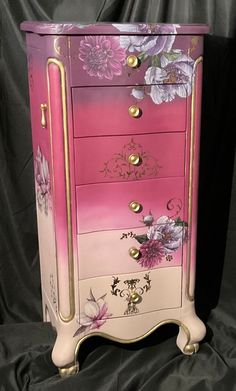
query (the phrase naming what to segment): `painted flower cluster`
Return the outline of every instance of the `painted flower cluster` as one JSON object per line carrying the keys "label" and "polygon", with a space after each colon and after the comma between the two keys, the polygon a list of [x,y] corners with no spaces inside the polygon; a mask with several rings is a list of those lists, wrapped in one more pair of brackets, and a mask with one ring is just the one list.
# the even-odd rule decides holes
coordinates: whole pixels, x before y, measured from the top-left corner
{"label": "painted flower cluster", "polygon": [[178,250],[183,243],[187,238],[187,224],[179,218],[174,219],[167,216],[162,216],[156,221],[151,213],[142,219],[148,229],[147,233],[143,235],[135,235],[134,238],[141,244],[140,249],[141,256],[136,261],[143,267],[148,268],[152,268],[156,266],[162,262],[164,257],[168,257],[173,253]]}
{"label": "painted flower cluster", "polygon": [[90,295],[88,299],[87,297],[87,302],[84,307],[84,311],[77,320],[80,326],[74,335],[74,337],[83,332],[95,329],[98,329],[106,322],[107,318],[111,316],[112,315],[108,313],[108,307],[106,302],[105,301],[106,294],[105,294],[97,299],[95,297],[93,294],[92,289],[90,289]]}
{"label": "painted flower cluster", "polygon": [[[79,51],[79,58],[83,63],[83,69],[91,76],[111,80],[116,76],[121,76],[126,57],[130,54],[135,53],[141,63],[146,62],[148,65],[144,76],[143,85],[133,88],[131,95],[140,100],[144,99],[148,95],[156,105],[160,103],[173,101],[176,97],[185,98],[191,94],[191,81],[194,68],[194,61],[188,53],[184,53],[181,49],[174,47],[177,31],[180,26],[176,24],[156,25],[158,24],[113,24],[113,26],[125,35],[115,36],[87,36],[81,41]],[[127,36],[127,31],[134,34]]]}
{"label": "painted flower cluster", "polygon": [[51,197],[51,187],[49,167],[48,161],[47,161],[42,152],[40,147],[38,145],[37,152],[35,158],[35,165],[34,169],[35,169],[36,192],[36,198],[38,206],[40,210],[47,214],[50,207]]}
{"label": "painted flower cluster", "polygon": [[[173,100],[178,96],[182,98],[189,96],[191,93],[191,80],[193,71],[194,61],[189,55],[185,54],[179,49],[173,47],[175,41],[178,25],[172,24],[167,24],[163,26],[143,24],[133,25],[113,25],[121,31],[129,31],[135,34],[132,36],[120,36],[120,45],[131,53],[135,52],[139,52],[138,58],[141,62],[148,61],[150,66],[147,69],[144,77],[146,85],[151,85],[150,89],[142,87],[132,89],[132,94],[135,98],[141,100],[148,94],[156,105],[165,102],[169,102]],[[143,36],[135,35],[137,32],[145,34],[154,34]],[[161,27],[162,34],[158,34]],[[168,35],[163,35],[165,33]]]}

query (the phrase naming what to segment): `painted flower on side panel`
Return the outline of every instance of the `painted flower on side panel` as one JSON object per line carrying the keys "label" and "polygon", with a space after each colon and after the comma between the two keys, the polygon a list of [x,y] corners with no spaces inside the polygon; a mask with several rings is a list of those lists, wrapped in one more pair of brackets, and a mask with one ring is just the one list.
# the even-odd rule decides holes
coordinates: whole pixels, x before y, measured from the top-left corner
{"label": "painted flower on side panel", "polygon": [[39,210],[44,211],[45,214],[48,214],[48,211],[51,205],[50,206],[51,196],[51,187],[49,167],[48,161],[45,158],[39,146],[38,145],[37,152],[35,158],[35,170],[36,192],[36,197]]}
{"label": "painted flower on side panel", "polygon": [[79,59],[84,62],[83,69],[91,76],[97,77],[100,79],[106,78],[105,79],[113,80],[113,76],[117,76],[121,75],[122,71],[122,67],[125,63],[125,50],[120,46],[119,37],[95,36],[86,36],[80,43],[79,54]]}
{"label": "painted flower on side panel", "polygon": [[105,299],[106,295],[107,294],[105,294],[97,299],[95,298],[93,294],[92,289],[90,289],[90,296],[91,297],[87,298],[87,302],[84,307],[84,311],[81,315],[77,320],[80,326],[74,335],[74,337],[83,332],[95,329],[98,329],[106,322],[107,318],[111,316],[112,315],[108,313],[108,306],[104,299]]}

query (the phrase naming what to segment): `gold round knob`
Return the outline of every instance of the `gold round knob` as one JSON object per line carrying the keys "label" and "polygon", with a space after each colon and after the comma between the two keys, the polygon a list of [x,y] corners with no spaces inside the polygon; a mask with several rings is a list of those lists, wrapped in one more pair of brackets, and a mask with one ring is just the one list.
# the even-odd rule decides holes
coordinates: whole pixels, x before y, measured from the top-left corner
{"label": "gold round knob", "polygon": [[129,107],[128,112],[129,110],[129,115],[134,118],[137,118],[141,116],[142,112],[140,108],[134,105],[133,105]]}
{"label": "gold round knob", "polygon": [[130,296],[130,300],[131,302],[136,304],[140,302],[142,299],[140,295],[136,292],[133,292]]}
{"label": "gold round knob", "polygon": [[141,157],[137,154],[131,154],[128,159],[129,163],[135,166],[137,166],[141,164],[142,162],[142,161]]}
{"label": "gold round knob", "polygon": [[141,63],[138,57],[134,55],[129,55],[127,58],[127,65],[132,68],[137,68],[139,67]]}
{"label": "gold round knob", "polygon": [[139,250],[134,247],[133,247],[129,249],[129,254],[132,258],[137,260],[139,258],[141,254]]}
{"label": "gold round knob", "polygon": [[142,206],[139,202],[135,201],[131,201],[129,204],[129,206],[130,210],[134,212],[134,213],[138,213],[142,211]]}

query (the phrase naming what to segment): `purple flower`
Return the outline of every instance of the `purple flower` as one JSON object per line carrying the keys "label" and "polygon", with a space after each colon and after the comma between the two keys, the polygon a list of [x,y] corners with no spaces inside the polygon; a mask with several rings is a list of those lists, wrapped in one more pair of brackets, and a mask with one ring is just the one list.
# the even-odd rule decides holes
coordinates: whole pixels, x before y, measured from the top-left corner
{"label": "purple flower", "polygon": [[151,89],[150,95],[152,99],[155,104],[159,104],[163,102],[168,102],[173,100],[177,96],[184,98],[191,94],[191,83],[193,72],[193,68],[194,62],[190,57],[180,53],[179,55],[176,53],[177,58],[172,61],[167,59],[165,55],[161,56],[161,67],[149,67],[146,72],[145,76],[145,80],[147,84],[152,84]]}
{"label": "purple flower", "polygon": [[122,71],[122,67],[125,63],[126,53],[124,49],[120,47],[119,39],[118,37],[98,36],[87,36],[80,42],[79,55],[79,59],[84,62],[83,69],[91,76],[97,77],[100,79],[106,78],[105,79],[113,80],[113,76],[117,76],[121,75]]}
{"label": "purple flower", "polygon": [[96,300],[90,300],[85,304],[84,308],[84,312],[81,316],[79,322],[81,326],[85,326],[88,330],[96,329],[100,328],[106,321],[109,316],[108,311],[108,307],[106,303],[103,299],[104,298],[100,298]]}
{"label": "purple flower", "polygon": [[[143,52],[147,55],[156,55],[162,52],[170,52],[171,49],[175,40],[176,29],[180,25],[170,24],[163,25],[149,24],[139,24],[135,25],[129,24],[125,24],[121,25],[117,24],[113,24],[113,26],[120,30],[125,32],[129,31],[135,33],[132,35],[120,35],[120,43],[121,47],[127,49],[131,52],[137,51],[139,52]],[[136,35],[137,32],[144,34],[142,35]]]}
{"label": "purple flower", "polygon": [[165,251],[163,245],[160,241],[156,240],[149,240],[145,242],[140,246],[141,257],[136,261],[143,267],[152,268],[159,264],[162,260],[162,258],[165,254]]}
{"label": "purple flower", "polygon": [[35,169],[36,191],[37,200],[39,208],[40,209],[44,209],[44,211],[47,215],[48,209],[48,204],[50,193],[50,187],[51,189],[50,180],[49,165],[47,160],[45,158],[41,151],[40,147],[38,146],[36,155],[35,160]]}
{"label": "purple flower", "polygon": [[177,250],[182,244],[185,239],[186,239],[187,231],[186,227],[182,224],[178,223],[174,220],[166,216],[162,216],[157,220],[156,224],[150,227],[147,233],[148,240],[161,242],[165,254],[171,253]]}

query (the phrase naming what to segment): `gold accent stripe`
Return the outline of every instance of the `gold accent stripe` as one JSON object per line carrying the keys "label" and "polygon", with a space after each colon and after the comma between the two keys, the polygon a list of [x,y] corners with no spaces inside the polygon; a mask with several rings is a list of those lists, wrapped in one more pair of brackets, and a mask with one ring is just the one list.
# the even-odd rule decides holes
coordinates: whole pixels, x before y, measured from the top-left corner
{"label": "gold accent stripe", "polygon": [[[57,59],[53,58],[49,58],[47,61],[47,80],[48,92],[49,108],[50,130],[51,151],[52,157],[52,170],[53,168],[53,162],[52,139],[52,121],[51,117],[50,96],[50,85],[49,74],[48,69],[50,64],[54,64],[58,66],[60,72],[61,80],[62,113],[63,117],[64,154],[65,164],[66,197],[67,226],[68,259],[69,293],[69,297],[70,309],[69,316],[64,316],[60,311],[60,306],[59,293],[58,296],[58,306],[59,316],[62,321],[67,322],[71,321],[74,317],[75,313],[74,281],[74,271],[73,248],[72,229],[71,206],[70,174],[69,155],[68,131],[67,116],[66,91],[66,82],[65,71],[63,63]],[[57,265],[57,282],[58,290],[60,290],[60,287],[58,283],[58,262]]]}
{"label": "gold accent stripe", "polygon": [[[203,57],[201,56],[196,59],[193,70],[192,89],[191,113],[191,119],[190,142],[190,147],[189,170],[189,176],[188,199],[188,227],[192,227],[193,195],[194,168],[194,158],[195,158],[194,154],[195,126],[196,102],[196,74],[198,65],[203,61]],[[190,292],[190,286],[191,264],[191,236],[187,244],[187,265],[186,288],[186,295],[189,300],[192,301],[194,300],[194,296]]]}

